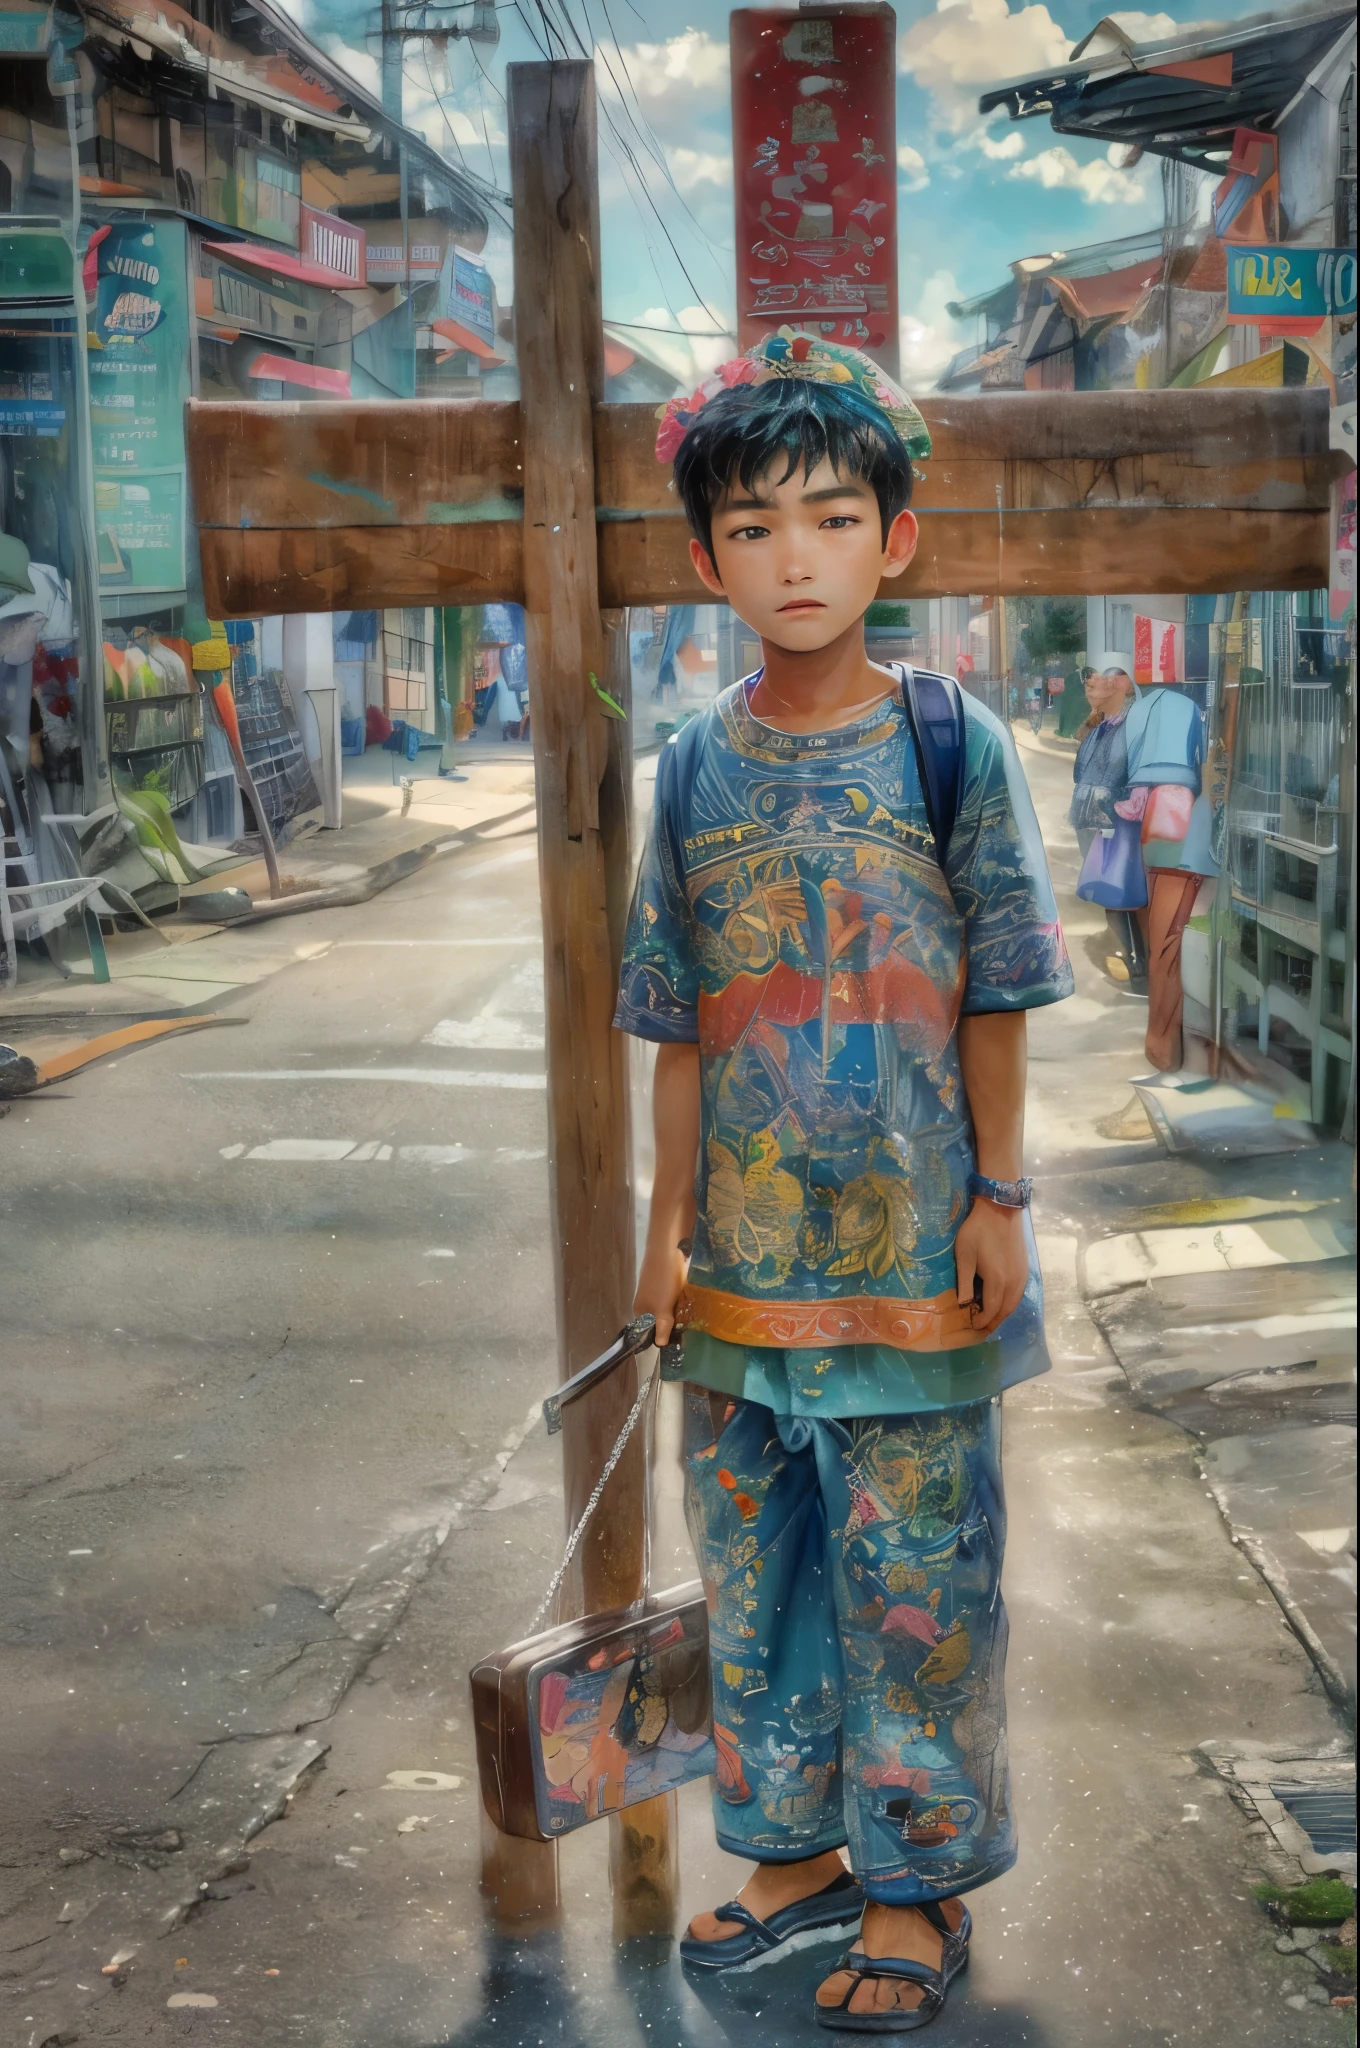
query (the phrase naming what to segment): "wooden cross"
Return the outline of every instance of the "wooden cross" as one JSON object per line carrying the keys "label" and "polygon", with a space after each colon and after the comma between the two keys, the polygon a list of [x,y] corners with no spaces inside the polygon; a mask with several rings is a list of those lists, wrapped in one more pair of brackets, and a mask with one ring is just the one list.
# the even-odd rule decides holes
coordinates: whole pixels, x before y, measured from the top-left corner
{"label": "wooden cross", "polygon": [[[191,403],[187,435],[207,610],[214,617],[514,600],[527,615],[545,955],[549,1146],[560,1367],[565,1377],[591,1358],[628,1315],[635,1268],[624,1042],[611,1026],[629,887],[630,727],[605,715],[592,675],[629,707],[626,606],[705,599],[688,559],[685,519],[653,450],[657,422],[649,405],[605,405],[593,66],[570,60],[508,67],[519,402]],[[1101,594],[1315,588],[1329,580],[1327,392],[1248,390],[1041,394],[921,400],[936,450],[915,499],[923,536],[914,564],[883,593]],[[628,1934],[667,1929],[674,1854],[663,1800],[632,1811],[615,1835],[616,1925]],[[585,1546],[576,1599],[587,1609],[630,1601],[640,1584],[639,1466],[624,1460]],[[574,1520],[636,1391],[631,1371],[567,1412],[567,1510]],[[553,1889],[546,1863],[497,1845],[501,1883],[540,1909]]]}

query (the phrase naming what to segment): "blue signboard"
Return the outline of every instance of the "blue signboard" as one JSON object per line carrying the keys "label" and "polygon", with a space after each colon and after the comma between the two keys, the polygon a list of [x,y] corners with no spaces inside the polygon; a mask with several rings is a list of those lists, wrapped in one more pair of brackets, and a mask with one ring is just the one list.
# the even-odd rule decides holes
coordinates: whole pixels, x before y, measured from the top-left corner
{"label": "blue signboard", "polygon": [[1297,322],[1311,324],[1328,315],[1355,315],[1357,304],[1357,268],[1355,251],[1331,248],[1229,245],[1227,252],[1229,324],[1247,324]]}
{"label": "blue signboard", "polygon": [[494,322],[492,285],[489,273],[484,265],[460,249],[450,248],[451,261],[445,308],[448,317],[460,323],[489,344],[494,344]]}

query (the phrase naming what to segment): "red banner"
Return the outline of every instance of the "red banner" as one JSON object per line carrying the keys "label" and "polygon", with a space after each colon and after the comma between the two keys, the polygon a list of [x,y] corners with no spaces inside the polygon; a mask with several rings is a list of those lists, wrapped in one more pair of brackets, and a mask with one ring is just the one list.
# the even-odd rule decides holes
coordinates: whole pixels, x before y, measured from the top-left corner
{"label": "red banner", "polygon": [[730,16],[739,345],[745,349],[785,323],[867,351],[892,373],[898,362],[896,214],[895,15],[889,5],[828,6],[811,9],[740,9]]}
{"label": "red banner", "polygon": [[1134,614],[1134,681],[1141,685],[1173,684],[1182,681],[1185,672],[1184,627],[1176,623]]}

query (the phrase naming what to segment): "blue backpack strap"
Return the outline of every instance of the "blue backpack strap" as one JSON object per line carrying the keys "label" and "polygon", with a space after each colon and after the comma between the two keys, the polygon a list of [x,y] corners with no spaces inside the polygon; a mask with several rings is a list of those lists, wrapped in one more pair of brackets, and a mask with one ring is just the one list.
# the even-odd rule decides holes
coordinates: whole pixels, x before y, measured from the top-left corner
{"label": "blue backpack strap", "polygon": [[910,664],[900,664],[904,699],[917,758],[926,810],[942,867],[946,861],[956,819],[961,808],[966,774],[966,747],[962,695],[956,680],[935,672],[915,670]]}

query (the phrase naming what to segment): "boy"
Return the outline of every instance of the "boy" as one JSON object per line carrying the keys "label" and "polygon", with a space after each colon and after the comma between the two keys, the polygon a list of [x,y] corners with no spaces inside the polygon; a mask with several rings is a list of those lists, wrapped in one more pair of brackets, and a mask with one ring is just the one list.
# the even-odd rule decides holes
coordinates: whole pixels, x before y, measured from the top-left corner
{"label": "boy", "polygon": [[1008,1869],[1016,1856],[1005,1765],[999,1392],[1046,1367],[1040,1286],[1022,1172],[1026,1008],[1064,998],[1073,986],[1032,808],[1009,734],[974,699],[963,697],[966,778],[947,848],[935,845],[900,679],[867,660],[862,621],[883,577],[900,576],[915,551],[911,457],[930,448],[921,415],[865,356],[784,331],[667,412],[657,453],[674,455],[698,575],[761,636],[763,664],[666,745],[626,946],[617,1025],[656,1041],[654,1191],[635,1308],[685,1337],[687,1512],[711,1607],[719,1844],[758,1865],[736,1901],[693,1920],[681,1954],[697,1967],[733,1968],[808,1932],[864,1919],[857,1944],[815,1994],[820,2024],[852,2032],[909,2031],[937,2015],[972,1928],[959,1895]]}

